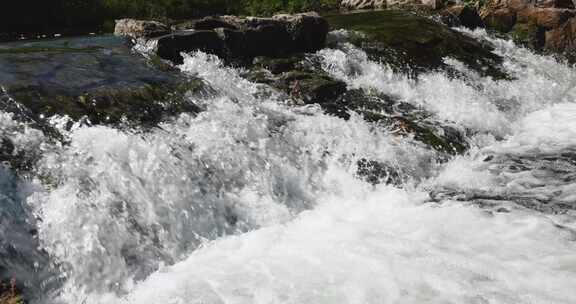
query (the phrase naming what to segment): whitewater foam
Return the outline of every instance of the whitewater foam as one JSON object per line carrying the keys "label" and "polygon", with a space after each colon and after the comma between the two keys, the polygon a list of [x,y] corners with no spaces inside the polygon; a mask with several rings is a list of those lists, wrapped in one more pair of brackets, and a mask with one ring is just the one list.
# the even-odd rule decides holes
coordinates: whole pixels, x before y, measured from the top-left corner
{"label": "whitewater foam", "polygon": [[[217,57],[198,52],[184,56],[183,73],[204,79],[215,91],[213,96],[193,97],[206,110],[194,117],[185,113],[150,130],[78,125],[62,132],[70,144],[38,146],[41,153],[38,170],[50,180],[41,181],[44,187],[27,198],[42,220],[38,227],[41,243],[57,262],[66,280],[58,299],[65,303],[519,303],[576,303],[576,272],[574,216],[534,211],[519,203],[525,198],[567,204],[576,196],[570,177],[574,170],[559,174],[544,156],[558,154],[562,165],[570,165],[573,158],[565,153],[575,149],[574,125],[576,92],[570,88],[575,70],[546,57],[535,55],[512,44],[486,36],[485,32],[466,32],[478,39],[489,39],[505,59],[505,68],[515,79],[507,81],[480,77],[454,61],[446,60],[469,78],[453,79],[441,72],[425,73],[414,79],[393,72],[386,64],[370,61],[365,53],[344,42],[336,48],[319,51],[325,71],[354,87],[388,93],[433,113],[436,121],[469,131],[471,152],[442,164],[436,162],[438,153],[390,130],[376,127],[355,114],[347,121],[323,114],[319,107],[288,105],[281,93],[258,95],[262,87],[241,78],[242,71],[224,66]],[[370,184],[357,176],[357,162],[366,159],[385,163],[405,175],[408,181],[398,187]],[[505,203],[505,209],[485,208],[486,198]],[[523,161],[522,171],[511,165]]]}

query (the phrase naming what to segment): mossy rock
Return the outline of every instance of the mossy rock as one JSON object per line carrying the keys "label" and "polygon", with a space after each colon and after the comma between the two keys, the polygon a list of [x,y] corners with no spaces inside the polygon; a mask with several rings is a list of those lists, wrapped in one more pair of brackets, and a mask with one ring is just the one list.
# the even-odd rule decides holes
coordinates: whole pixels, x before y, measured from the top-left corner
{"label": "mossy rock", "polygon": [[309,72],[292,71],[284,74],[281,78],[281,86],[285,88],[285,90],[295,97],[299,97],[309,104],[316,103],[321,104],[334,100],[344,93],[346,92],[346,83],[332,78],[324,74]]}
{"label": "mossy rock", "polygon": [[435,122],[431,114],[419,109],[412,105],[401,101],[391,96],[366,91],[361,89],[347,91],[335,102],[320,104],[327,113],[346,119],[350,118],[349,110],[361,114],[365,120],[389,128],[397,130],[397,134],[404,136],[413,136],[415,140],[420,142],[428,146],[437,151],[450,155],[463,154],[469,147],[464,135],[453,127]]}
{"label": "mossy rock", "polygon": [[367,51],[372,57],[390,64],[397,69],[416,73],[433,69],[446,67],[443,58],[450,57],[461,61],[466,65],[480,74],[498,79],[508,78],[507,74],[500,68],[504,58],[492,52],[493,48],[429,18],[422,17],[409,12],[397,10],[385,10],[338,15],[326,16],[333,29],[343,29],[359,31],[365,34],[365,38],[360,37],[353,39],[353,43]]}
{"label": "mossy rock", "polygon": [[94,36],[51,40],[11,43],[0,46],[0,64],[3,68],[0,72],[0,107],[3,111],[14,112],[17,118],[33,123],[48,134],[58,136],[45,124],[45,119],[55,115],[66,115],[76,121],[85,118],[87,122],[94,124],[104,124],[133,123],[137,125],[154,125],[169,116],[184,112],[196,113],[201,110],[187,98],[186,94],[208,89],[207,85],[200,80],[186,77],[153,56],[147,59],[133,52],[125,39],[111,36]]}
{"label": "mossy rock", "polygon": [[305,55],[299,54],[297,55],[277,58],[267,57],[259,57],[255,59],[253,65],[245,77],[251,81],[269,85],[274,88],[283,92],[295,99],[300,100],[308,104],[312,104],[316,103],[321,104],[335,100],[346,91],[346,84],[342,81],[332,78],[323,71],[307,61]]}
{"label": "mossy rock", "polygon": [[184,96],[189,92],[197,92],[203,88],[203,82],[198,79],[183,79],[179,82],[153,83],[138,86],[118,87],[103,87],[92,89],[78,95],[69,92],[54,90],[50,88],[33,86],[15,86],[9,87],[6,93],[18,104],[17,108],[4,108],[37,122],[54,115],[66,115],[76,121],[82,118],[87,118],[91,124],[115,124],[124,120],[138,124],[151,125],[159,122],[168,115],[172,115],[182,112],[189,112],[196,113],[201,110]]}
{"label": "mossy rock", "polygon": [[[469,148],[464,136],[454,128],[434,122],[432,114],[419,109],[408,103],[402,102],[397,98],[376,92],[360,89],[348,90],[346,84],[327,75],[314,61],[313,57],[298,57],[272,58],[261,58],[255,61],[254,65],[245,76],[249,80],[259,83],[266,84],[285,93],[293,98],[308,104],[319,104],[326,113],[347,120],[351,117],[351,112],[355,112],[363,116],[364,120],[382,127],[398,129],[401,136],[413,136],[415,140],[448,155],[461,154]],[[373,175],[369,180],[376,180],[378,175]],[[279,62],[282,68],[277,68]],[[265,68],[270,66],[270,70]]]}

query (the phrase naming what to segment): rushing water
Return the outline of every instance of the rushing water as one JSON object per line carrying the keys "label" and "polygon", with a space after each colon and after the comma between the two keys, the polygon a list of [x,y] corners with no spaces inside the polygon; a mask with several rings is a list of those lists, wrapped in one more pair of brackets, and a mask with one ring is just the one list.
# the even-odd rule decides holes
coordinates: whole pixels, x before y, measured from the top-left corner
{"label": "rushing water", "polygon": [[[293,106],[276,92],[241,78],[241,71],[224,66],[218,58],[201,53],[187,55],[181,72],[204,79],[217,94],[192,99],[207,110],[194,117],[185,113],[150,130],[76,124],[67,129],[67,117],[53,117],[52,122],[65,135],[68,145],[54,143],[26,124],[14,121],[9,114],[1,113],[0,132],[13,141],[16,149],[37,159],[36,174],[19,180],[6,168],[0,168],[1,200],[38,220],[20,224],[38,227],[39,246],[52,258],[58,278],[39,271],[54,287],[36,303],[227,303],[543,303],[576,303],[576,70],[553,59],[534,54],[507,41],[491,38],[481,31],[466,33],[491,42],[505,59],[504,67],[516,80],[507,81],[481,77],[450,58],[445,60],[466,77],[456,78],[437,71],[410,78],[368,58],[364,52],[344,42],[314,54],[328,73],[353,87],[381,91],[433,113],[434,120],[466,132],[471,148],[469,152],[442,163],[437,152],[394,129],[376,127],[355,114],[347,121],[324,114],[317,106]],[[402,185],[369,184],[356,175],[358,161],[366,158],[387,164],[402,175]]]}

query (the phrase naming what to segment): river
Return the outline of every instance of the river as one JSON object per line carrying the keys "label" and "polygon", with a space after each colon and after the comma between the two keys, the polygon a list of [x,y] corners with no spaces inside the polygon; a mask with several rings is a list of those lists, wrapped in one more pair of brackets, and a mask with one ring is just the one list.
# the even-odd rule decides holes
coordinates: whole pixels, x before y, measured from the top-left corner
{"label": "river", "polygon": [[[360,49],[347,42],[343,31],[330,33],[339,43],[311,55],[330,76],[345,81],[349,89],[356,88],[387,94],[430,114],[429,121],[448,126],[466,135],[469,151],[449,158],[396,129],[378,127],[353,113],[348,121],[325,114],[318,106],[288,104],[280,93],[244,78],[242,69],[225,66],[217,57],[199,52],[188,54],[179,69],[186,75],[202,79],[213,88],[212,93],[190,97],[205,110],[197,115],[179,114],[151,129],[73,123],[65,116],[53,116],[50,123],[65,137],[66,145],[49,139],[40,131],[5,112],[0,113],[0,133],[11,140],[17,149],[36,156],[34,176],[16,177],[8,166],[0,168],[1,200],[37,220],[22,224],[36,228],[38,244],[54,265],[50,271],[33,274],[48,291],[33,303],[169,303],[173,304],[332,303],[465,303],[476,304],[500,303],[576,304],[576,69],[547,56],[537,54],[484,32],[458,29],[477,39],[490,42],[504,59],[503,67],[513,80],[497,80],[479,75],[455,60],[446,58],[446,63],[465,76],[459,78],[438,69],[410,77],[372,59]],[[365,158],[387,164],[399,177],[396,183],[370,183],[358,176],[358,163]],[[2,221],[3,232],[18,240],[11,221]]]}

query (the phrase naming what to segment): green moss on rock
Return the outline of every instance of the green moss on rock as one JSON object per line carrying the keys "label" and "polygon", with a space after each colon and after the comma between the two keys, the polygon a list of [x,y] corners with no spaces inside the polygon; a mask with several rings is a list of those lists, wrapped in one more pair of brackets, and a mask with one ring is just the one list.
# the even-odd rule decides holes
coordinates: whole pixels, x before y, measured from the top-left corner
{"label": "green moss on rock", "polygon": [[408,12],[396,10],[379,11],[327,16],[326,18],[334,29],[343,29],[359,31],[366,34],[366,38],[359,38],[352,42],[361,47],[371,55],[400,69],[406,69],[406,65],[417,72],[438,68],[445,67],[443,59],[449,57],[459,60],[482,75],[500,79],[509,77],[499,68],[504,59],[492,52],[492,48],[429,18],[425,18]]}
{"label": "green moss on rock", "polygon": [[25,109],[29,116],[38,121],[45,117],[56,115],[66,115],[75,120],[86,117],[92,124],[115,124],[124,120],[140,124],[149,125],[157,123],[167,116],[183,112],[191,112],[196,113],[201,110],[184,96],[188,92],[196,92],[204,86],[199,79],[183,80],[179,82],[164,84],[147,84],[142,86],[121,88],[117,87],[103,87],[78,95],[70,94],[66,92],[50,91],[40,87],[12,87],[7,93]]}

